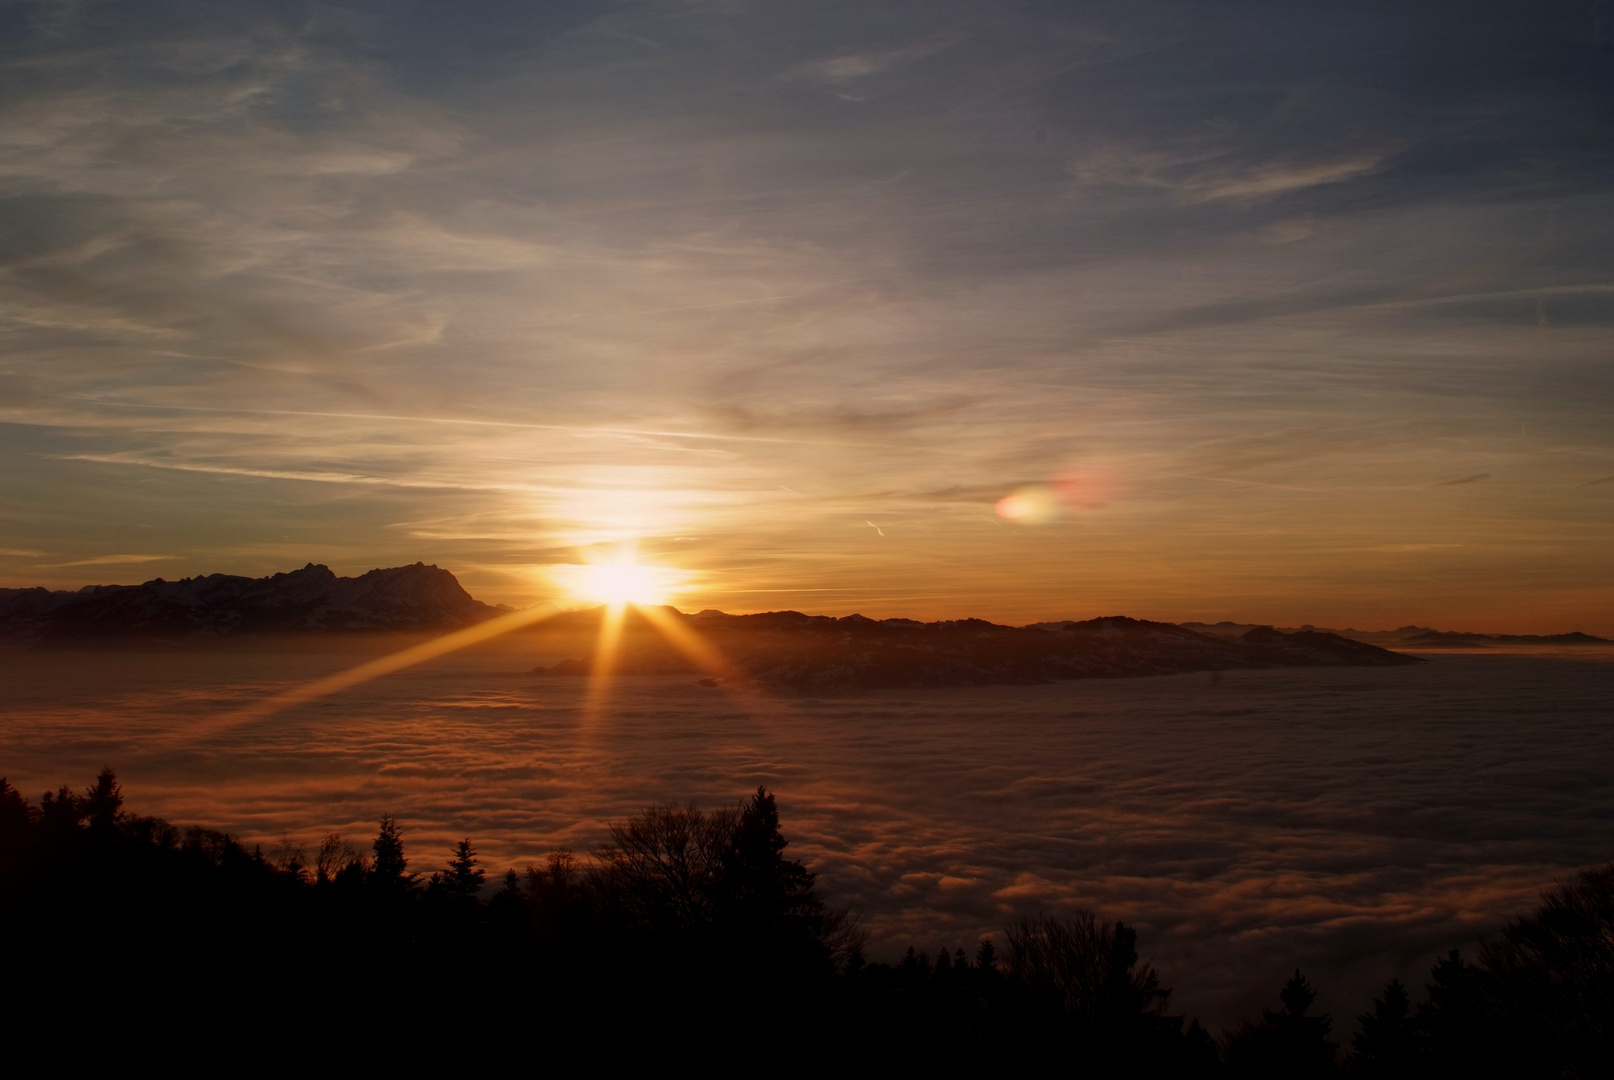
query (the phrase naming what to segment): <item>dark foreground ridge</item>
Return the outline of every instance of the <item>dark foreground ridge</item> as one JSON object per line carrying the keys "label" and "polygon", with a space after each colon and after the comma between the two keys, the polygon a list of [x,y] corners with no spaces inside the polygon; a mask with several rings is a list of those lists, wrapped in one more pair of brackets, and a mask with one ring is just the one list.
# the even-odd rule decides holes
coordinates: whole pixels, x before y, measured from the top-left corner
{"label": "dark foreground ridge", "polygon": [[1020,918],[991,938],[930,957],[911,948],[894,964],[867,961],[854,918],[825,906],[810,869],[787,857],[774,797],[761,789],[737,806],[713,812],[659,805],[611,828],[611,843],[585,860],[561,849],[539,865],[488,884],[468,839],[429,877],[411,871],[402,832],[388,816],[364,856],[334,833],[311,856],[287,842],[271,858],[223,834],[128,814],[111,769],[82,795],[64,787],[32,806],[0,779],[0,917],[7,932],[7,977],[0,985],[0,1011],[10,1047],[66,1047],[86,1061],[208,1062],[210,1072],[294,1067],[452,1063],[460,1071],[512,1065],[545,1074],[585,1055],[595,1061],[710,1074],[741,1065],[761,1074],[1010,1074],[1035,1068],[1074,1076],[1285,1078],[1366,1077],[1601,1078],[1614,1066],[1614,866],[1585,871],[1480,948],[1475,964],[1453,951],[1435,965],[1423,992],[1392,981],[1354,1022],[1316,1013],[1312,987],[1298,969],[1270,1007],[1217,1038],[1170,1008],[1170,992],[1139,954],[1134,930],[1088,913]]}
{"label": "dark foreground ridge", "polygon": [[166,640],[293,632],[356,630],[448,630],[484,620],[500,611],[470,597],[450,571],[418,563],[409,566],[374,570],[354,578],[337,577],[326,565],[307,564],[303,569],[262,578],[215,574],[168,582],[160,578],[133,586],[89,586],[77,591],[51,591],[44,589],[0,589],[0,634],[47,643],[91,642],[133,638]]}
{"label": "dark foreground ridge", "polygon": [[[1419,663],[1418,659],[1332,634],[1257,627],[1231,639],[1167,624],[1116,616],[1015,628],[974,619],[925,623],[905,619],[811,616],[791,611],[739,616],[707,611],[689,617],[667,607],[667,617],[682,620],[732,661],[739,676],[801,693],[869,688],[1022,684],[1081,678],[1141,676],[1197,671],[1309,666],[1382,666]],[[689,661],[643,621],[630,616],[615,669],[629,673],[668,673],[693,671]],[[586,631],[602,617],[597,611],[576,613],[555,621],[549,632]],[[535,674],[584,675],[594,669],[593,659],[573,659],[536,670]]]}

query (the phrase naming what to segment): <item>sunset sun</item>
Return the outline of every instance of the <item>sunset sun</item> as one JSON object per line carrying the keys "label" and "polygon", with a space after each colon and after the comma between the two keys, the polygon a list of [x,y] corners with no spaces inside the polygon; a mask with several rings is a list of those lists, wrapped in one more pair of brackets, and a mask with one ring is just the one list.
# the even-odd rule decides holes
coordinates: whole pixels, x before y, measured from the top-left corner
{"label": "sunset sun", "polygon": [[616,561],[566,567],[560,575],[563,586],[568,594],[581,603],[617,606],[631,605],[648,606],[668,603],[676,591],[679,574],[666,568],[641,564],[630,558]]}

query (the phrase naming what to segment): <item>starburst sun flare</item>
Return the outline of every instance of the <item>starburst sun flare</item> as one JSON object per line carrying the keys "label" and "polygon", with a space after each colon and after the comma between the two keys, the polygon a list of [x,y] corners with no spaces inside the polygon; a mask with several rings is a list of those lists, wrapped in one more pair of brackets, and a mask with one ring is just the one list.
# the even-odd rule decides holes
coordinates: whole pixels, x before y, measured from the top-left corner
{"label": "starburst sun flare", "polygon": [[627,555],[611,561],[567,566],[556,568],[555,577],[568,596],[583,604],[604,604],[616,607],[628,605],[643,606],[668,604],[679,590],[685,575],[672,569],[639,563],[633,556]]}

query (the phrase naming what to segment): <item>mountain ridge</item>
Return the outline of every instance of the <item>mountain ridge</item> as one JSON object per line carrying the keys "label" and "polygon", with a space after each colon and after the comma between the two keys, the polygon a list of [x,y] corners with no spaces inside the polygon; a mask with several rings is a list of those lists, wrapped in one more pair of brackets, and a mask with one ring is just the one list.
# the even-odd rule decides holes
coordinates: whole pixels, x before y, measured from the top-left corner
{"label": "mountain ridge", "polygon": [[[1389,631],[1360,631],[1350,628],[1338,630],[1305,625],[1285,632],[1316,632],[1333,634],[1353,640],[1390,647],[1477,649],[1499,646],[1614,646],[1614,641],[1577,631],[1545,635],[1499,634],[1438,630],[1428,627],[1408,625]],[[1213,624],[1189,622],[1178,624],[1196,631],[1216,635],[1230,636],[1245,633],[1255,625],[1225,621]]]}
{"label": "mountain ridge", "polygon": [[225,637],[269,633],[369,630],[431,630],[456,628],[484,620],[504,610],[473,599],[449,571],[419,562],[408,566],[372,570],[356,577],[338,577],[326,565],[310,563],[301,569],[257,578],[220,573],[169,581],[159,578],[136,585],[91,585],[78,590],[0,589],[0,634],[45,643],[85,642],[137,637],[158,640]]}
{"label": "mountain ridge", "polygon": [[[734,616],[710,610],[689,615],[664,607],[665,617],[682,619],[733,666],[728,677],[805,693],[877,688],[969,686],[1042,683],[1065,680],[1301,666],[1392,666],[1423,663],[1420,659],[1334,635],[1312,632],[1287,633],[1260,626],[1231,641],[1173,625],[1116,615],[1043,626],[1012,627],[974,618],[923,623],[908,619],[875,620],[856,614],[837,618],[787,611]],[[636,613],[626,619],[610,669],[623,674],[694,673],[696,666],[661,636],[650,621]],[[538,631],[593,643],[602,612],[598,609],[556,617]],[[559,677],[585,676],[596,668],[596,657],[587,655],[532,669],[532,675]]]}
{"label": "mountain ridge", "polygon": [[[426,630],[458,628],[510,610],[505,605],[488,605],[469,596],[451,571],[423,563],[373,570],[355,577],[338,577],[328,566],[310,562],[300,569],[256,578],[225,574],[200,575],[169,582],[159,577],[136,585],[91,585],[75,590],[0,587],[0,635],[54,641],[135,636],[170,638],[234,636],[242,634],[352,630]],[[1485,648],[1494,645],[1614,645],[1614,641],[1579,632],[1548,635],[1516,635],[1447,631],[1412,624],[1392,631],[1331,630],[1312,626],[1281,628],[1232,621],[1167,623],[1131,620],[1141,625],[1172,627],[1216,639],[1240,639],[1258,629],[1289,635],[1318,634],[1371,645],[1416,648]],[[1015,628],[979,619],[940,620],[929,624],[906,618],[872,619],[862,615],[816,616],[790,611],[734,615],[708,609],[678,616],[700,623],[738,619],[757,627],[824,620],[884,627],[967,627],[1053,631],[1104,623],[1104,619],[1042,621]]]}

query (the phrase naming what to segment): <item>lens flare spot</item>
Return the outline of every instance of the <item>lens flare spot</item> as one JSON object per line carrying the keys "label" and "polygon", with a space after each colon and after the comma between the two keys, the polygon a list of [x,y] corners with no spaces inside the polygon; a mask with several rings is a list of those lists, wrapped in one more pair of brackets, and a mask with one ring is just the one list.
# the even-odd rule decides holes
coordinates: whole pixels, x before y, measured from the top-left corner
{"label": "lens flare spot", "polygon": [[1043,524],[1057,520],[1061,511],[1061,501],[1057,493],[1048,486],[1040,484],[1023,485],[995,504],[996,513],[1006,520],[1028,525]]}
{"label": "lens flare spot", "polygon": [[1115,475],[1106,469],[1072,466],[1063,470],[1050,481],[1050,486],[1062,504],[1070,509],[1082,511],[1100,510],[1109,504],[1116,494],[1117,484]]}

